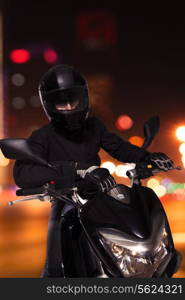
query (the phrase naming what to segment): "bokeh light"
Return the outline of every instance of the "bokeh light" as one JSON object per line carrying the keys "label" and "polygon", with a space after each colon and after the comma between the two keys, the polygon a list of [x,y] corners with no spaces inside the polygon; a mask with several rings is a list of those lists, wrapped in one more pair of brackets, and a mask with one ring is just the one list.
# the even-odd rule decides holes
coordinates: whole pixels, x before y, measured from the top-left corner
{"label": "bokeh light", "polygon": [[1,167],[5,167],[8,166],[8,165],[10,161],[9,159],[5,158],[1,150],[0,151],[0,165]]}
{"label": "bokeh light", "polygon": [[12,83],[16,86],[22,86],[25,82],[25,78],[22,74],[18,73],[14,74],[13,74],[11,78]]}
{"label": "bokeh light", "polygon": [[182,159],[182,162],[185,168],[185,155],[183,155],[181,159]]}
{"label": "bokeh light", "polygon": [[134,145],[141,147],[143,145],[144,139],[141,137],[137,136],[133,136],[129,138],[129,142]]}
{"label": "bokeh light", "polygon": [[25,63],[29,61],[31,57],[30,52],[28,50],[24,49],[14,49],[16,50],[12,50],[10,53],[10,58],[12,62],[19,64]]}
{"label": "bokeh light", "polygon": [[184,184],[182,183],[172,183],[168,185],[167,190],[168,193],[173,193],[177,190],[182,189],[184,189]]}
{"label": "bokeh light", "polygon": [[147,187],[154,189],[155,188],[160,184],[159,180],[154,178],[152,178],[148,180],[147,183]]}
{"label": "bokeh light", "polygon": [[127,115],[120,115],[117,119],[115,123],[116,128],[119,130],[126,130],[130,129],[133,125],[133,120]]}
{"label": "bokeh light", "polygon": [[121,177],[128,178],[127,174],[126,176],[127,171],[135,168],[135,164],[131,163],[129,164],[120,164],[116,166],[115,173],[118,177]]}
{"label": "bokeh light", "polygon": [[177,128],[176,133],[177,138],[181,141],[185,142],[185,126],[181,126]]}
{"label": "bokeh light", "polygon": [[167,189],[169,185],[172,184],[172,180],[169,178],[165,178],[161,180],[161,184],[165,186]]}
{"label": "bokeh light", "polygon": [[107,162],[102,163],[101,167],[104,168],[108,169],[111,175],[112,174],[115,172],[115,168],[116,168],[115,164],[109,161],[105,161]]}
{"label": "bokeh light", "polygon": [[179,152],[183,155],[185,155],[185,143],[182,143],[179,147]]}
{"label": "bokeh light", "polygon": [[167,192],[166,187],[162,185],[156,185],[153,189],[155,193],[156,193],[158,197],[163,197]]}
{"label": "bokeh light", "polygon": [[56,63],[58,60],[58,55],[56,51],[53,49],[50,48],[46,49],[43,53],[43,55],[44,59],[47,63],[52,64]]}
{"label": "bokeh light", "polygon": [[12,99],[12,106],[16,109],[23,109],[24,108],[26,104],[24,98],[20,97],[16,97]]}

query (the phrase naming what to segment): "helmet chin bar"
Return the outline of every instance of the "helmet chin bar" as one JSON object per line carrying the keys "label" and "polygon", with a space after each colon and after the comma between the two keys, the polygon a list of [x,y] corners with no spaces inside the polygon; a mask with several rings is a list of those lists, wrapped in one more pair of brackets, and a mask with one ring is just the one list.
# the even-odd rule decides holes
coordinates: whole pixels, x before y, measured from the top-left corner
{"label": "helmet chin bar", "polygon": [[87,110],[77,112],[73,112],[73,114],[71,110],[68,114],[63,114],[59,112],[57,113],[53,113],[52,117],[51,118],[52,123],[56,129],[61,131],[72,132],[80,130],[83,126],[85,122],[88,117],[88,108],[85,109]]}

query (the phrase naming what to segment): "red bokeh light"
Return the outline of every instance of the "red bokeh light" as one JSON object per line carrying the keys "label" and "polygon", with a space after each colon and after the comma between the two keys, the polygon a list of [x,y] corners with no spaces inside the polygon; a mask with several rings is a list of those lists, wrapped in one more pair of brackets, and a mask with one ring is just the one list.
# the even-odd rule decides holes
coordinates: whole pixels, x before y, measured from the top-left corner
{"label": "red bokeh light", "polygon": [[127,115],[122,115],[118,117],[116,121],[115,125],[118,130],[126,130],[132,127],[133,123],[133,120]]}
{"label": "red bokeh light", "polygon": [[56,51],[52,49],[49,48],[45,50],[43,54],[44,59],[47,63],[51,64],[56,63],[58,59],[58,55]]}
{"label": "red bokeh light", "polygon": [[10,57],[11,61],[18,64],[22,64],[27,62],[28,61],[29,61],[31,56],[29,51],[25,49],[14,49],[16,50],[12,50],[10,53]]}
{"label": "red bokeh light", "polygon": [[112,45],[116,43],[117,41],[117,27],[116,20],[114,16],[111,12],[105,11],[100,11],[90,12],[86,11],[86,12],[81,13],[77,16],[76,21],[76,29],[77,37],[79,40],[86,41],[90,39],[95,39],[96,41],[100,41],[105,45]]}

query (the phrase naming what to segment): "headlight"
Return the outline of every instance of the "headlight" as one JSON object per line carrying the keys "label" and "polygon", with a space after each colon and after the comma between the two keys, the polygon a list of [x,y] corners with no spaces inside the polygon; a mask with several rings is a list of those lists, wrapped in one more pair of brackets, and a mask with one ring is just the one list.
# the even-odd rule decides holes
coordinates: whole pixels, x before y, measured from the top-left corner
{"label": "headlight", "polygon": [[117,230],[113,229],[103,229],[99,230],[101,237],[101,241],[104,247],[110,255],[114,258],[117,265],[125,277],[151,277],[154,273],[164,261],[168,255],[168,249],[167,251],[168,243],[168,235],[164,226],[155,238],[152,236],[148,239],[142,241],[139,237],[137,242],[136,238],[132,239],[128,237],[128,234],[124,237],[123,233]]}

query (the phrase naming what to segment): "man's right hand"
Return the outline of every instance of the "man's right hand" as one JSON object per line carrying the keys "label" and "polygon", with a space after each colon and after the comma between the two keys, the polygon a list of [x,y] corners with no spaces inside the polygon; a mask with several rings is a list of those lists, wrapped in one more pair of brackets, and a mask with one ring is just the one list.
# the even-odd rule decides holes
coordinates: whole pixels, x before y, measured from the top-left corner
{"label": "man's right hand", "polygon": [[103,191],[101,192],[109,191],[112,187],[116,185],[116,183],[114,179],[106,168],[101,168],[98,166],[92,166],[92,164],[82,162],[66,161],[62,161],[55,164],[61,176],[68,176],[73,180],[71,181],[75,181],[76,174],[77,175],[78,175],[82,178],[88,181],[89,183],[96,184],[99,190]]}
{"label": "man's right hand", "polygon": [[116,183],[114,179],[106,168],[102,168],[96,167],[97,168],[89,167],[91,168],[87,169],[84,179],[88,180],[90,182],[97,184],[97,185],[102,192],[106,192],[110,190],[112,187],[116,185]]}

